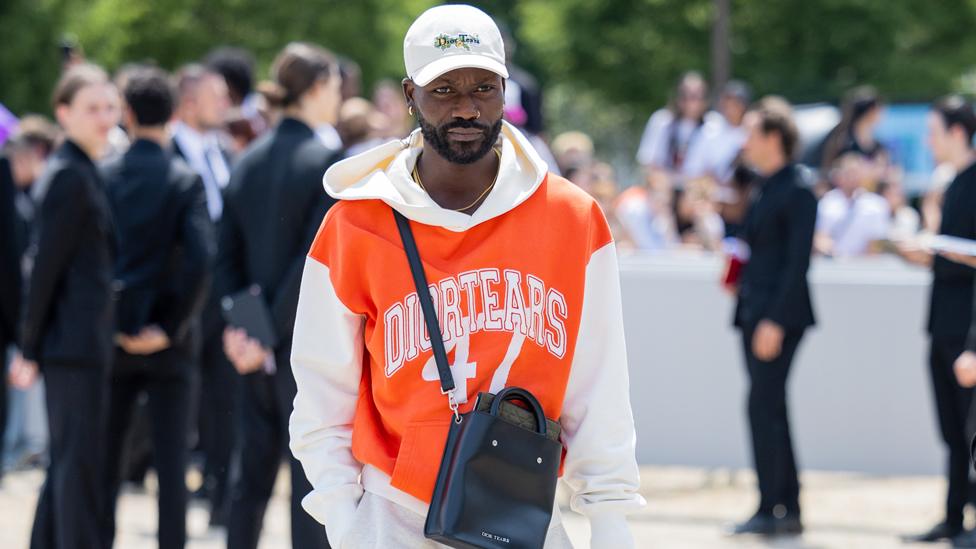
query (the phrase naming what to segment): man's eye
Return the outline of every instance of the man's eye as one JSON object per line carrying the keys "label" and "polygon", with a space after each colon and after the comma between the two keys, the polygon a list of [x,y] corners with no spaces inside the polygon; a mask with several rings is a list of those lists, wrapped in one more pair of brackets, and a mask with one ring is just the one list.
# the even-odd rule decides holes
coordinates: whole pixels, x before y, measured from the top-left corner
{"label": "man's eye", "polygon": [[437,94],[446,94],[450,92],[452,90],[448,87],[440,87],[433,90],[433,92]]}
{"label": "man's eye", "polygon": [[495,87],[496,86],[487,84],[478,87],[477,91],[482,92],[487,92],[491,91],[495,89]]}

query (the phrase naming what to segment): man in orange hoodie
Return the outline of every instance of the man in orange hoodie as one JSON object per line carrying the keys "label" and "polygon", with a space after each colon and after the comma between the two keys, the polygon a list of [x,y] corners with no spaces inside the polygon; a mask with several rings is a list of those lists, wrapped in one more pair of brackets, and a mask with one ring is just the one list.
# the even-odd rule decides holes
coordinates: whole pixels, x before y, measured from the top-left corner
{"label": "man in orange hoodie", "polygon": [[[595,201],[569,182],[552,174],[520,131],[502,121],[506,69],[501,35],[491,18],[471,6],[449,5],[431,8],[415,21],[405,36],[405,97],[421,128],[402,141],[393,141],[333,165],[323,177],[327,193],[340,200],[321,225],[305,264],[293,342],[292,365],[298,389],[290,424],[291,447],[314,488],[302,504],[324,526],[333,547],[437,547],[423,536],[423,526],[451,419],[447,398],[441,394],[430,342],[391,207],[409,219],[422,257],[456,386],[452,396],[467,413],[479,392],[497,392],[508,385],[526,388],[538,398],[547,416],[560,419],[565,456],[563,477],[572,492],[571,507],[590,518],[593,548],[635,547],[624,515],[641,507],[616,255],[608,224]],[[556,509],[547,537],[546,548],[571,547]]]}

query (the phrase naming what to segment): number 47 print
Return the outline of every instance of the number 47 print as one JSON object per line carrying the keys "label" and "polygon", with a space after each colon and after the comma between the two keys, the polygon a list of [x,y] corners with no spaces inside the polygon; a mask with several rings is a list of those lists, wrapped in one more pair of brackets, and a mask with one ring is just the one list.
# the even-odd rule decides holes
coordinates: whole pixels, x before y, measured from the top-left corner
{"label": "number 47 print", "polygon": [[[470,336],[466,333],[461,337],[446,343],[446,352],[455,351],[454,360],[450,367],[455,383],[454,397],[459,404],[467,403],[468,399],[467,380],[476,378],[478,362],[469,362]],[[496,394],[505,387],[513,364],[520,354],[526,336],[516,330],[512,335],[505,357],[494,373],[489,391]],[[434,382],[440,382],[435,359],[431,355],[422,370],[422,376],[425,381]],[[479,317],[479,324],[483,320]]]}

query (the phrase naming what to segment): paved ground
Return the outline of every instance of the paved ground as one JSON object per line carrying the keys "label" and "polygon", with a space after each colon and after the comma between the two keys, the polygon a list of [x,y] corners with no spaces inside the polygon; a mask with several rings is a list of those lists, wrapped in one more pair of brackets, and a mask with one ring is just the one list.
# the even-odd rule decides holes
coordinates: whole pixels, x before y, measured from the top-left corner
{"label": "paved ground", "polygon": [[[807,532],[803,537],[771,542],[755,539],[729,538],[722,531],[729,522],[743,518],[756,503],[750,473],[680,468],[649,467],[643,470],[643,492],[649,503],[645,511],[631,519],[639,547],[694,549],[729,548],[740,549],[764,547],[790,549],[910,547],[899,542],[899,535],[928,527],[940,518],[939,511],[944,492],[944,483],[938,478],[882,478],[832,473],[809,473],[804,476],[804,504]],[[37,490],[42,480],[41,472],[29,471],[13,473],[4,478],[0,491],[0,547],[7,549],[26,548]],[[154,549],[155,508],[151,478],[148,493],[126,492],[120,501],[119,532],[116,547],[120,549]],[[269,509],[261,549],[287,549],[287,475],[280,475],[275,497]],[[190,549],[224,549],[224,531],[207,528],[207,511],[195,504],[189,515]],[[577,548],[587,547],[588,527],[585,521],[569,511],[563,510],[568,529]],[[948,548],[948,544],[919,546],[934,549]]]}

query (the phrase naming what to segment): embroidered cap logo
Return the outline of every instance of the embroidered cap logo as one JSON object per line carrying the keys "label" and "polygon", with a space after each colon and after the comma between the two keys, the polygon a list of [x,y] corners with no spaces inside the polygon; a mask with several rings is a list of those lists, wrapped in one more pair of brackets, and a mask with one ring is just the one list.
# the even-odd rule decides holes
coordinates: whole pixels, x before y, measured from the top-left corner
{"label": "embroidered cap logo", "polygon": [[434,46],[440,50],[445,51],[453,47],[460,48],[470,51],[472,45],[480,45],[480,40],[478,36],[465,33],[461,33],[456,35],[439,34],[434,41]]}

